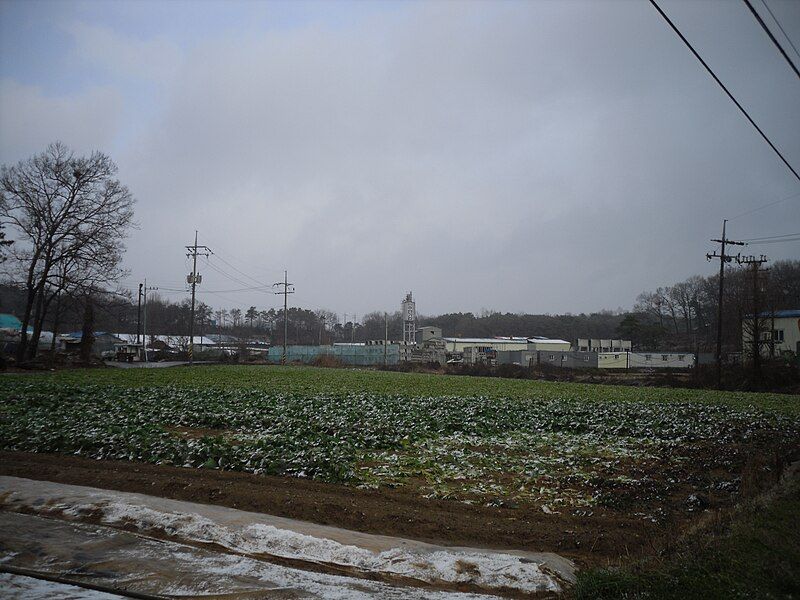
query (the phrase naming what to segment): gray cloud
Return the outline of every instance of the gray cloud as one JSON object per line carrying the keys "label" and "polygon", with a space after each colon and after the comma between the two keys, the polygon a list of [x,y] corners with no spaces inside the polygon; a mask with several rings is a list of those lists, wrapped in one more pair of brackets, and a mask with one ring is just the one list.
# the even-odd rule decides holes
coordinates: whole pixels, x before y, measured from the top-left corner
{"label": "gray cloud", "polygon": [[[165,39],[143,41],[102,29],[102,44],[81,43],[80,56],[95,65],[158,82],[158,107],[140,122],[129,123],[124,143],[106,138],[114,118],[87,139],[67,131],[64,141],[116,148],[122,176],[137,196],[141,229],[132,236],[127,259],[136,276],[177,285],[186,274],[181,250],[197,227],[204,242],[261,280],[274,281],[285,267],[298,288],[296,303],[348,312],[395,308],[403,291],[414,289],[423,313],[490,308],[517,311],[578,311],[630,305],[639,291],[708,270],[703,257],[723,218],[800,190],[786,171],[646,3],[414,3],[393,11],[354,15],[352,23],[332,27],[319,22],[262,33],[221,33],[180,51],[165,49],[163,64],[154,59]],[[721,3],[669,4],[675,17],[792,159],[800,163],[800,89],[749,16]],[[731,225],[740,236],[795,232],[800,219],[797,200]],[[270,305],[273,297],[257,292],[205,297],[211,304]],[[207,268],[203,286],[209,291],[242,287]],[[111,95],[97,114],[125,116]],[[4,157],[20,142],[2,133]],[[791,256],[798,249],[771,247],[773,256]],[[3,93],[4,108],[20,101]],[[133,62],[140,44],[145,61]],[[92,122],[93,117],[73,115],[78,122]]]}

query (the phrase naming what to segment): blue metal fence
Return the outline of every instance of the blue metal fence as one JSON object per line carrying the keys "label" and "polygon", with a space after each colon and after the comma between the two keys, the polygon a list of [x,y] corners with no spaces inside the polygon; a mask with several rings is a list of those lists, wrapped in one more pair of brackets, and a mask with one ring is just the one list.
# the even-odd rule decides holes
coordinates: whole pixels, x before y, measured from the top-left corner
{"label": "blue metal fence", "polygon": [[[330,357],[349,365],[373,366],[386,364],[391,365],[397,365],[400,360],[400,350],[398,345],[392,343],[386,347],[386,351],[384,354],[384,346],[380,345],[358,346],[316,346],[294,345],[287,347],[287,362],[294,362],[311,363],[320,356]],[[267,357],[269,361],[279,363],[282,357],[283,349],[280,345],[269,349]]]}

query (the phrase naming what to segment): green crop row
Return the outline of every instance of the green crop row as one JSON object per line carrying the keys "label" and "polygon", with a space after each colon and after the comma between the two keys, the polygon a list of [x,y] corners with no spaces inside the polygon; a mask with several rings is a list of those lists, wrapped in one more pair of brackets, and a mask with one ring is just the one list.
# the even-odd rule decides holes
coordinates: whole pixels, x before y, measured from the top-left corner
{"label": "green crop row", "polygon": [[[256,384],[239,381],[238,375],[260,372],[234,368],[229,370],[197,369],[203,377],[227,378],[229,385],[191,385],[181,378],[195,370],[169,370],[180,383],[171,386],[166,378],[135,386],[144,376],[126,379],[96,371],[57,377],[4,377],[0,383],[0,447],[6,450],[68,453],[100,459],[125,459],[181,466],[230,469],[258,473],[303,476],[364,486],[402,485],[414,480],[424,495],[472,501],[506,501],[575,506],[602,504],[607,487],[638,489],[647,479],[646,465],[686,465],[701,448],[719,447],[718,465],[730,470],[748,448],[796,447],[800,434],[800,417],[746,405],[712,402],[699,396],[656,402],[646,390],[617,401],[614,387],[584,386],[531,386],[524,395],[418,395],[371,391],[321,390],[319,382],[302,386]],[[404,374],[382,374],[399,382]],[[311,370],[315,373],[349,373],[344,371]],[[359,379],[376,373],[354,372]],[[707,484],[736,485],[724,480]]]}

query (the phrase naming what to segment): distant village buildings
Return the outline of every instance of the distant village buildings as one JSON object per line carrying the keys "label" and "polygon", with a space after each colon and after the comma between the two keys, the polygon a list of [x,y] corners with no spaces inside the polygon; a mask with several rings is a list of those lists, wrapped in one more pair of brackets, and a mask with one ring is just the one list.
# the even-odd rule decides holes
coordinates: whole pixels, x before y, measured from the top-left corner
{"label": "distant village buildings", "polygon": [[[403,340],[382,339],[353,343],[336,343],[329,345],[291,345],[287,347],[287,362],[314,363],[329,360],[344,364],[364,366],[397,365],[404,363],[491,365],[545,366],[562,369],[592,369],[615,370],[646,369],[691,369],[698,363],[694,353],[656,350],[635,352],[629,339],[577,338],[574,342],[540,336],[445,337],[441,328],[433,325],[417,326],[415,304],[410,292],[403,299]],[[101,358],[131,361],[146,360],[177,359],[185,355],[189,344],[189,336],[171,335],[149,335],[145,338],[132,333],[94,332],[93,353]],[[742,323],[744,356],[753,346],[752,332],[757,330],[760,340],[758,347],[762,356],[800,355],[800,310],[784,310],[744,318]],[[193,337],[195,352],[201,355],[206,351],[211,358],[227,355],[243,355],[280,363],[283,348],[270,346],[269,340],[242,340],[231,335],[214,334]],[[59,352],[79,352],[83,333],[79,331],[59,335],[54,343],[51,332],[42,332],[39,344],[42,349],[54,348]],[[19,339],[21,323],[14,315],[0,314],[0,350],[10,353]]]}

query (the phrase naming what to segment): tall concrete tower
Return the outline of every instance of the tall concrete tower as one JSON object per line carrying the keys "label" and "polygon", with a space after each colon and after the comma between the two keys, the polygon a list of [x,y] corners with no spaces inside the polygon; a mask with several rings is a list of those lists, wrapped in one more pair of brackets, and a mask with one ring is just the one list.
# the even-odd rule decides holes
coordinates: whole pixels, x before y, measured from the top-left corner
{"label": "tall concrete tower", "polygon": [[403,301],[401,307],[403,319],[403,343],[412,345],[416,343],[416,314],[415,303],[412,297],[412,293],[408,292]]}

